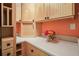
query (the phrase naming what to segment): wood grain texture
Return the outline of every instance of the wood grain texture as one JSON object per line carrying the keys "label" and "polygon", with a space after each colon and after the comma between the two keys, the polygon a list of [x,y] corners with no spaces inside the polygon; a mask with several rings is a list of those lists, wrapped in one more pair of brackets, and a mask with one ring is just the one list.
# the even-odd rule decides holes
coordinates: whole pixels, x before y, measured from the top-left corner
{"label": "wood grain texture", "polygon": [[48,56],[48,54],[42,51],[31,44],[27,43],[26,44],[26,55],[31,56]]}

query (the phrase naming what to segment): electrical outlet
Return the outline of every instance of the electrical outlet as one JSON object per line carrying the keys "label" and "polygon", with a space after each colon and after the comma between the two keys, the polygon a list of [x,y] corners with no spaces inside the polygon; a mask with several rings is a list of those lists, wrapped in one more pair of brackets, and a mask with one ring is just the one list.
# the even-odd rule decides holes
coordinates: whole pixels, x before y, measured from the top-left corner
{"label": "electrical outlet", "polygon": [[75,23],[71,23],[69,26],[70,30],[75,30],[76,28],[76,24]]}

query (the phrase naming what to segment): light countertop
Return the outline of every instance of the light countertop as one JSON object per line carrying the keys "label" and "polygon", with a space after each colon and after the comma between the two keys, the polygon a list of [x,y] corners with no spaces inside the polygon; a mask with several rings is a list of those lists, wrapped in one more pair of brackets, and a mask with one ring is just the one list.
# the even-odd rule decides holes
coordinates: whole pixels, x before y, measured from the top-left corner
{"label": "light countertop", "polygon": [[58,43],[55,43],[47,42],[47,39],[43,37],[23,37],[25,38],[20,37],[16,37],[16,44],[19,43],[26,41],[27,42],[33,45],[43,51],[47,53],[49,53],[47,54],[54,56],[52,55],[59,56],[79,56],[78,44],[76,43],[66,41],[62,40]]}

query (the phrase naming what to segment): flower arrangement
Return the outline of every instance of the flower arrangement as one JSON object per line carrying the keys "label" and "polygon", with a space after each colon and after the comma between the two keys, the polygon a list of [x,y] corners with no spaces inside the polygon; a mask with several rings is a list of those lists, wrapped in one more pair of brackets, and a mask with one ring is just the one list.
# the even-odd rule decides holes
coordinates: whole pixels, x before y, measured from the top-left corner
{"label": "flower arrangement", "polygon": [[52,30],[47,30],[45,33],[45,34],[48,38],[48,42],[52,42],[57,43],[58,41],[58,40],[55,36],[55,32]]}

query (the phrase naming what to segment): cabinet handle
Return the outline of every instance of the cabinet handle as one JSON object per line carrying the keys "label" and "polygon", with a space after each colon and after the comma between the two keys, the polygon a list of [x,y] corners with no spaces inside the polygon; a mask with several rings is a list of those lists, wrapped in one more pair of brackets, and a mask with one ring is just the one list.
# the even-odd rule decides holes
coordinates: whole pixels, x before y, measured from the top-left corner
{"label": "cabinet handle", "polygon": [[34,52],[33,48],[31,51],[32,52]]}
{"label": "cabinet handle", "polygon": [[7,53],[7,56],[10,56],[11,53]]}
{"label": "cabinet handle", "polygon": [[45,19],[47,19],[46,16]]}
{"label": "cabinet handle", "polygon": [[7,46],[10,46],[10,43],[8,43]]}
{"label": "cabinet handle", "polygon": [[49,19],[49,17],[45,17],[45,19]]}

